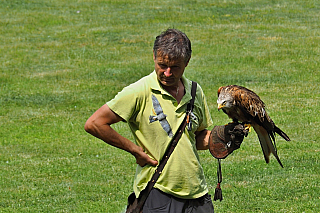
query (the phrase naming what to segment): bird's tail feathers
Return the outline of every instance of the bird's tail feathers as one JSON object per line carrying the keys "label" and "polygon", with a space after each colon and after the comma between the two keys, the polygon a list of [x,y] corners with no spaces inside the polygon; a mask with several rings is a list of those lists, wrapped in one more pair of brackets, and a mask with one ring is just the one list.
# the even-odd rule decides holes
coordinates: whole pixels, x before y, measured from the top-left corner
{"label": "bird's tail feathers", "polygon": [[254,125],[253,127],[256,132],[258,136],[261,147],[265,158],[266,163],[269,163],[269,157],[272,152],[274,155],[281,167],[283,167],[283,166],[277,154],[276,148],[275,148],[271,139],[268,133],[263,127],[258,125]]}
{"label": "bird's tail feathers", "polygon": [[282,131],[281,129],[276,126],[274,126],[274,132],[276,132],[278,134],[287,141],[290,141],[290,139],[287,135],[287,134]]}

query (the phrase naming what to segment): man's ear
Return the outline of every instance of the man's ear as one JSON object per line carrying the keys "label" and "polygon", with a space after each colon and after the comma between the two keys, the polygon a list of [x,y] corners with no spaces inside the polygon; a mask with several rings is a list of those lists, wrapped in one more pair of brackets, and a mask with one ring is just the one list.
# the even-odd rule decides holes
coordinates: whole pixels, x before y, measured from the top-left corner
{"label": "man's ear", "polygon": [[155,55],[153,50],[153,60],[155,61],[156,60]]}
{"label": "man's ear", "polygon": [[191,56],[186,63],[185,67],[187,67],[189,62],[191,58]]}

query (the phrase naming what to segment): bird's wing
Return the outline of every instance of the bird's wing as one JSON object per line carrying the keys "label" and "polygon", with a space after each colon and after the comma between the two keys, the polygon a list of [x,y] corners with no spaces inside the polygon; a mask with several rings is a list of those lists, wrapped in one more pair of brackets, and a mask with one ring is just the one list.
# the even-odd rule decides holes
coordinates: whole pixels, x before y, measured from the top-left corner
{"label": "bird's wing", "polygon": [[261,123],[261,126],[264,122],[266,126],[273,128],[273,123],[266,111],[265,109],[265,105],[264,103],[257,94],[250,90],[246,88],[239,86],[234,85],[234,94],[233,94],[236,105],[240,107],[243,112],[249,114],[251,118],[253,118],[257,123]]}
{"label": "bird's wing", "polygon": [[290,141],[290,139],[281,129],[276,126],[270,117],[267,113],[265,109],[265,105],[264,103],[257,94],[250,90],[246,88],[239,86],[233,85],[234,89],[234,99],[236,103],[237,106],[241,109],[244,114],[248,114],[246,118],[251,119],[251,122],[255,122],[265,128],[265,129],[268,133],[272,139],[274,142],[275,140],[275,133],[279,134],[282,137],[287,141]]}

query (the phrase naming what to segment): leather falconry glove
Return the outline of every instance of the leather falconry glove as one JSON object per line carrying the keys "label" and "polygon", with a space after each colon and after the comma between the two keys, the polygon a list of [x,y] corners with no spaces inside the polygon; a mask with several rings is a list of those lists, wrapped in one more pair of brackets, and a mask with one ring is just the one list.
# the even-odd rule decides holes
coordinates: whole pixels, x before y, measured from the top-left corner
{"label": "leather falconry glove", "polygon": [[223,159],[225,158],[235,150],[240,148],[240,146],[243,140],[248,134],[249,130],[243,124],[239,123],[228,123],[230,124],[219,126],[215,126],[212,130],[210,135],[209,144],[209,149],[212,156],[218,159]]}
{"label": "leather falconry glove", "polygon": [[244,138],[248,135],[249,129],[242,124],[238,123],[231,123],[221,126],[216,126],[212,129],[209,140],[209,149],[212,156],[218,159],[218,169],[217,167],[218,182],[217,186],[215,190],[214,201],[218,200],[222,201],[223,197],[222,196],[222,191],[220,185],[222,181],[221,164],[221,159],[224,159],[235,150],[240,148],[240,146]]}

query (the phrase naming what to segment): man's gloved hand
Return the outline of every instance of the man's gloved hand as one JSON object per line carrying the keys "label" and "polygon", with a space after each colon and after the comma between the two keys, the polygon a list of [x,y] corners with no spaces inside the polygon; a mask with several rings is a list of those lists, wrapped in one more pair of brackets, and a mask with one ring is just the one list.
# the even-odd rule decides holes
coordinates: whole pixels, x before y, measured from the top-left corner
{"label": "man's gloved hand", "polygon": [[225,158],[235,150],[239,148],[244,138],[248,135],[249,129],[244,126],[243,124],[239,123],[229,123],[229,124],[221,126],[215,126],[212,130],[210,135],[209,144],[209,148],[210,152],[213,156],[214,157],[218,159],[223,159]]}

